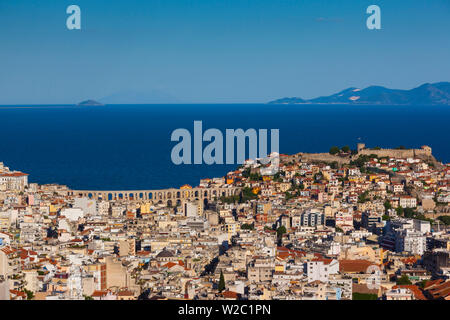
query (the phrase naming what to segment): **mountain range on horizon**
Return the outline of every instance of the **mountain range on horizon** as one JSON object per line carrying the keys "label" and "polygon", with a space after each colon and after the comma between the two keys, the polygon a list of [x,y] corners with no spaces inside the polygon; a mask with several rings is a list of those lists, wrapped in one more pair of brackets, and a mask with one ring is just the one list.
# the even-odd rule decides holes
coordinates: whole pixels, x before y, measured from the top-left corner
{"label": "mountain range on horizon", "polygon": [[334,94],[327,96],[323,96],[311,99],[304,99],[297,97],[287,97],[275,100],[269,102],[269,104],[352,104],[361,105],[365,104],[380,105],[450,105],[450,82],[439,82],[437,83],[426,83],[418,87],[409,90],[391,89],[381,86],[372,86],[362,89],[351,87]]}

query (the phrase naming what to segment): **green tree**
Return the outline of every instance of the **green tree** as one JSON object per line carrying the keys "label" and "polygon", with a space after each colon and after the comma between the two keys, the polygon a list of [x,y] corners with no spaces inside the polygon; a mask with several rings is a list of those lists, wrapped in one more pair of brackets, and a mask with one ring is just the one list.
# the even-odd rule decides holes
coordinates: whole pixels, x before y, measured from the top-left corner
{"label": "green tree", "polygon": [[290,193],[291,192],[286,191],[285,194],[285,199],[288,200],[289,200],[295,197],[295,195]]}
{"label": "green tree", "polygon": [[255,199],[258,198],[258,195],[254,194],[251,188],[247,187],[244,187],[240,195],[239,203],[243,203],[249,200]]}
{"label": "green tree", "polygon": [[339,151],[339,147],[335,146],[332,146],[329,151],[330,154],[334,155],[338,153],[339,153],[340,149]]}
{"label": "green tree", "polygon": [[415,218],[413,217],[417,214],[416,213],[412,208],[404,208],[403,213],[405,218]]}
{"label": "green tree", "polygon": [[352,299],[355,300],[377,300],[378,298],[379,297],[375,294],[361,293],[355,292],[353,293],[352,294]]}
{"label": "green tree", "polygon": [[396,284],[399,285],[408,285],[412,284],[412,283],[407,275],[402,275],[398,280],[397,278]]}
{"label": "green tree", "polygon": [[225,288],[225,281],[224,276],[222,271],[221,270],[220,278],[219,282],[218,287],[219,292],[222,292]]}
{"label": "green tree", "polygon": [[446,225],[450,225],[450,216],[439,216],[438,219]]}
{"label": "green tree", "polygon": [[418,285],[421,289],[425,289],[424,288],[426,284],[429,280],[425,279],[425,280],[420,281],[417,283],[415,284]]}
{"label": "green tree", "polygon": [[277,231],[277,237],[279,238],[283,237],[281,236],[287,232],[285,226],[281,226],[277,229],[276,233]]}
{"label": "green tree", "polygon": [[359,195],[358,198],[358,203],[364,203],[368,201],[369,201],[368,196],[368,191],[365,191]]}
{"label": "green tree", "polygon": [[34,295],[32,291],[25,289],[24,288],[24,292],[25,292],[27,296],[27,300],[32,300],[34,297]]}
{"label": "green tree", "polygon": [[262,176],[258,173],[250,173],[249,178],[250,180],[254,181],[258,181],[262,180]]}
{"label": "green tree", "polygon": [[239,196],[237,195],[233,195],[231,196],[226,196],[220,197],[220,200],[225,203],[235,203],[239,201]]}
{"label": "green tree", "polygon": [[341,148],[342,152],[345,152],[346,153],[350,151],[350,147],[347,145],[346,145]]}
{"label": "green tree", "polygon": [[277,173],[273,176],[273,181],[278,182],[283,182],[283,178],[282,178],[280,173],[279,172]]}
{"label": "green tree", "polygon": [[246,178],[248,178],[250,175],[251,171],[250,169],[246,169],[242,172],[242,176]]}
{"label": "green tree", "polygon": [[254,225],[252,224],[242,224],[241,227],[241,229],[246,230],[254,230]]}
{"label": "green tree", "polygon": [[390,202],[388,201],[390,200],[386,200],[384,203],[385,210],[392,209],[392,206]]}

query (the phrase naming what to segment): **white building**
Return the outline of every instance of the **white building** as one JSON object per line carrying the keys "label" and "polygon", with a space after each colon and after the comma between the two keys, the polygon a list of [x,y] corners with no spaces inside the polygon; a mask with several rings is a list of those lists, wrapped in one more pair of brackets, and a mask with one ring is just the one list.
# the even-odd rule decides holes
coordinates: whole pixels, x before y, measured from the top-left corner
{"label": "white building", "polygon": [[325,223],[325,217],[324,213],[320,212],[321,211],[315,209],[311,209],[301,214],[300,218],[301,220],[300,222],[301,226],[308,226],[312,227],[324,225]]}
{"label": "white building", "polygon": [[405,288],[399,288],[395,289],[392,289],[385,293],[386,300],[413,300],[413,294],[409,289]]}
{"label": "white building", "polygon": [[20,172],[13,172],[9,173],[0,173],[0,190],[17,190],[22,191],[27,185],[28,187],[28,174],[27,174]]}
{"label": "white building", "polygon": [[182,207],[183,213],[186,217],[198,217],[203,215],[203,206],[201,203],[201,201],[197,201],[196,203],[187,201],[185,202],[184,202]]}
{"label": "white building", "polygon": [[416,219],[413,219],[413,225],[415,230],[422,233],[423,234],[431,232],[431,225],[429,221],[420,220]]}
{"label": "white building", "polygon": [[66,208],[62,210],[61,211],[61,216],[65,216],[69,221],[79,221],[77,220],[84,217],[84,213],[82,209],[78,208]]}
{"label": "white building", "polygon": [[98,202],[97,203],[97,210],[98,214],[103,215],[109,215],[109,213],[110,203],[107,201],[100,201]]}
{"label": "white building", "polygon": [[308,283],[318,280],[322,282],[328,282],[329,274],[337,274],[339,271],[339,262],[334,259],[332,260],[322,260],[308,261],[306,270],[307,274]]}
{"label": "white building", "polygon": [[392,185],[391,183],[391,191],[393,191],[395,193],[400,193],[404,191],[404,185],[402,184],[397,183],[393,183]]}
{"label": "white building", "polygon": [[86,197],[82,197],[84,198],[75,198],[73,207],[82,209],[87,215],[96,215],[97,213],[97,201]]}
{"label": "white building", "polygon": [[415,197],[407,196],[401,196],[399,200],[399,203],[401,207],[406,208],[415,208],[417,205],[417,200]]}
{"label": "white building", "polygon": [[409,229],[404,230],[396,231],[396,235],[395,248],[396,252],[408,252],[412,254],[422,255],[426,250],[426,237],[421,232]]}

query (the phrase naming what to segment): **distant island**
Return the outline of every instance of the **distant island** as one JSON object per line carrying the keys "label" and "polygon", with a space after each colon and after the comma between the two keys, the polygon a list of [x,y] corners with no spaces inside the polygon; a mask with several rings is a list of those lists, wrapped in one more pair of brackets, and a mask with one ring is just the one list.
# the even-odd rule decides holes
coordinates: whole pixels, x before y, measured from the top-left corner
{"label": "distant island", "polygon": [[408,90],[391,89],[380,86],[372,86],[362,89],[352,87],[332,95],[328,96],[324,96],[307,100],[297,97],[286,97],[269,102],[269,104],[347,104],[400,105],[450,105],[450,82],[440,82],[431,84],[427,83],[415,88]]}
{"label": "distant island", "polygon": [[101,103],[94,100],[87,100],[83,101],[77,104],[79,106],[101,106],[105,105]]}

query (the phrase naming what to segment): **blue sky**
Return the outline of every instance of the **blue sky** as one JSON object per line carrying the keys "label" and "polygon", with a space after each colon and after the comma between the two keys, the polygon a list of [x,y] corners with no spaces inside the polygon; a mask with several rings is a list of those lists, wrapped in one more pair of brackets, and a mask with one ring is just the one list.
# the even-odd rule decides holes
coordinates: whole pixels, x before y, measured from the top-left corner
{"label": "blue sky", "polygon": [[[407,89],[426,82],[450,81],[450,0],[369,0],[313,0],[307,1],[295,0],[113,0],[38,0],[0,0],[0,104],[42,104],[75,103],[88,98],[99,99],[122,91],[133,91],[175,96],[180,102],[196,103],[263,102],[285,96],[297,96],[308,98],[330,94],[350,86],[363,87],[374,84],[395,88]],[[66,8],[73,3],[81,7],[82,30],[67,30],[66,25]],[[365,9],[372,4],[381,6],[382,30],[367,30]]]}

